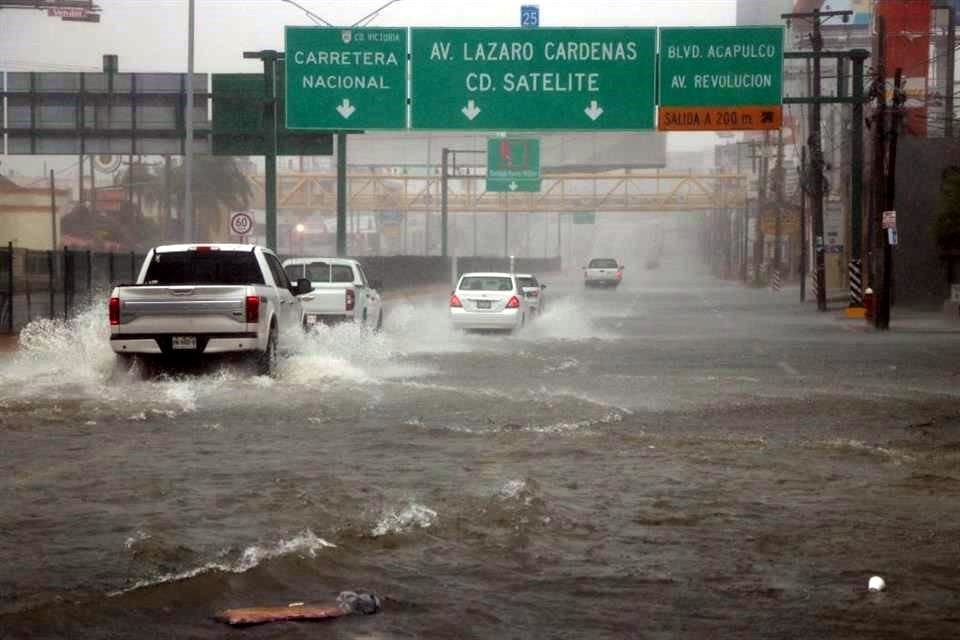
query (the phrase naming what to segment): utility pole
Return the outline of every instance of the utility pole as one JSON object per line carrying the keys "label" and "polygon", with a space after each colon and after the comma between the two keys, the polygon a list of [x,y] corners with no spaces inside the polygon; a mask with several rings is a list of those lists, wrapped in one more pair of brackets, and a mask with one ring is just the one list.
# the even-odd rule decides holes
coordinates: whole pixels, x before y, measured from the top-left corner
{"label": "utility pole", "polygon": [[950,3],[945,7],[948,13],[947,40],[946,55],[945,112],[945,137],[953,138],[954,114],[954,85],[956,42],[955,30],[956,26],[956,14],[954,4]]}
{"label": "utility pole", "polygon": [[850,52],[853,63],[852,109],[850,157],[851,161],[850,184],[850,194],[851,240],[850,270],[860,281],[850,281],[851,303],[855,302],[857,307],[863,307],[863,289],[862,285],[863,271],[863,252],[862,248],[863,226],[863,190],[864,156],[863,128],[864,124],[863,110],[864,96],[864,63],[870,52],[862,49],[855,49]]}
{"label": "utility pole", "polygon": [[[754,218],[753,282],[758,287],[761,282],[761,270],[764,248],[764,241],[761,224],[763,212],[766,206],[767,198],[767,175],[768,171],[767,144],[769,140],[769,133],[764,131],[764,143],[751,142],[752,151],[751,156],[758,174],[758,180],[756,214]],[[758,146],[761,150],[757,151]]]}
{"label": "utility pole", "polygon": [[[889,147],[886,163],[887,167],[884,211],[894,211],[895,203],[896,169],[897,153],[899,131],[903,116],[903,105],[905,101],[905,95],[902,86],[902,68],[897,68],[895,74],[892,122],[889,134]],[[883,257],[881,287],[875,319],[877,329],[884,330],[889,329],[891,303],[893,284],[892,240],[896,233],[896,227],[885,231],[881,228],[881,240],[883,248]]]}
{"label": "utility pole", "polygon": [[[873,132],[873,156],[871,177],[873,185],[871,201],[872,209],[868,218],[868,237],[869,241],[868,256],[870,279],[870,286],[875,289],[875,295],[883,295],[877,292],[882,279],[882,271],[877,259],[877,251],[882,231],[882,214],[886,202],[885,193],[886,182],[884,178],[886,130],[886,97],[885,44],[886,32],[885,17],[877,16],[878,48],[874,79],[871,94],[877,101],[872,120]],[[875,297],[874,326],[879,327],[879,308],[881,301]]]}
{"label": "utility pole", "polygon": [[806,298],[806,282],[808,254],[807,255],[806,224],[807,160],[807,148],[805,144],[801,149],[801,164],[799,181],[800,187],[800,298],[801,302],[805,302]]}
{"label": "utility pole", "polygon": [[[799,13],[781,14],[784,19],[805,19],[812,23],[812,31],[810,36],[813,73],[810,102],[809,142],[810,158],[811,205],[814,241],[817,290],[817,307],[820,312],[826,312],[826,283],[825,272],[823,198],[824,194],[823,174],[824,166],[821,138],[821,106],[823,102],[821,95],[821,63],[823,55],[822,21],[835,17],[842,17],[844,22],[848,21],[852,11],[820,11],[816,9],[808,13]],[[835,102],[845,102],[844,98],[836,97]]]}
{"label": "utility pole", "polygon": [[824,243],[823,194],[823,161],[821,143],[821,106],[818,100],[821,94],[821,60],[818,55],[822,49],[822,40],[819,11],[815,9],[813,19],[813,32],[810,37],[814,54],[813,65],[813,97],[815,103],[811,105],[810,116],[810,136],[812,183],[812,206],[816,269],[817,293],[817,306],[819,311],[826,312],[826,289]]}
{"label": "utility pole", "polygon": [[778,132],[777,162],[775,183],[776,189],[777,206],[775,224],[774,269],[776,273],[782,273],[782,248],[781,246],[783,210],[785,206],[785,183],[786,175],[784,163],[784,150],[783,129],[781,128]]}

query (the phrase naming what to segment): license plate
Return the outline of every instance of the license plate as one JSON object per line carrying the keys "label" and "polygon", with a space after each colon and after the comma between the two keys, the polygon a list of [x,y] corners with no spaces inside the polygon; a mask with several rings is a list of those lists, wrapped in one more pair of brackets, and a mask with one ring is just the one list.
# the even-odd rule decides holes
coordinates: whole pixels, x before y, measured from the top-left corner
{"label": "license plate", "polygon": [[175,350],[195,350],[197,347],[197,338],[189,336],[174,336],[172,340],[172,348]]}
{"label": "license plate", "polygon": [[489,301],[477,301],[477,308],[480,309],[491,309],[491,302]]}

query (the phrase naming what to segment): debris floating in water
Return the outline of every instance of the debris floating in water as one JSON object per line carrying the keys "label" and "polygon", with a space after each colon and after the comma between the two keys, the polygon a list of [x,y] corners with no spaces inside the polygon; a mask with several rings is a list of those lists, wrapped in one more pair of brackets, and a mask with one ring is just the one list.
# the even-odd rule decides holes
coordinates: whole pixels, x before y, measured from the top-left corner
{"label": "debris floating in water", "polygon": [[217,613],[214,617],[217,621],[235,626],[252,625],[278,621],[295,620],[317,620],[337,618],[355,614],[369,615],[377,613],[382,609],[381,600],[372,593],[345,591],[339,594],[335,603],[309,604],[302,602],[294,602],[284,606],[275,606],[228,609]]}
{"label": "debris floating in water", "polygon": [[879,576],[874,576],[869,579],[868,586],[869,592],[880,592],[886,589],[886,584],[883,578]]}

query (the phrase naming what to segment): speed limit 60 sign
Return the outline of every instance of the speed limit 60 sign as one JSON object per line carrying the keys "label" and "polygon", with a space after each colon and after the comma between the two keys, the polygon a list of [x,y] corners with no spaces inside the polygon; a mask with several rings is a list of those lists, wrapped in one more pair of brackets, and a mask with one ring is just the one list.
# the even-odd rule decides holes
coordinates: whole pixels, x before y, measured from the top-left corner
{"label": "speed limit 60 sign", "polygon": [[241,211],[239,212],[232,212],[230,216],[230,230],[234,235],[243,236],[250,235],[253,230],[255,222],[252,212]]}

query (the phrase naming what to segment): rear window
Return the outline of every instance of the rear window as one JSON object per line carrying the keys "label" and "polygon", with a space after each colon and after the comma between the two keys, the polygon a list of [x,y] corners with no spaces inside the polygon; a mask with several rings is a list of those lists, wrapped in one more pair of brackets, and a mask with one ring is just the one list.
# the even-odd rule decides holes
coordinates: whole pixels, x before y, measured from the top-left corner
{"label": "rear window", "polygon": [[535,288],[539,287],[539,282],[534,278],[528,278],[522,277],[518,279],[518,283],[521,288]]}
{"label": "rear window", "polygon": [[304,266],[299,264],[285,266],[284,269],[287,275],[287,276],[291,282],[295,282],[299,279],[304,277]]}
{"label": "rear window", "polygon": [[312,282],[319,283],[354,283],[354,275],[352,267],[349,265],[332,264],[321,261],[306,264],[306,278]]}
{"label": "rear window", "polygon": [[615,269],[619,266],[616,260],[612,259],[594,259],[589,262],[588,268],[611,268]]}
{"label": "rear window", "polygon": [[331,281],[335,283],[352,283],[354,280],[353,271],[352,267],[345,265],[332,265],[332,276]]}
{"label": "rear window", "polygon": [[211,250],[209,251],[188,251],[155,253],[147,269],[145,283],[159,285],[202,284],[222,284],[231,285],[264,284],[264,279],[253,251],[231,251]]}
{"label": "rear window", "polygon": [[330,268],[328,263],[322,262],[313,262],[306,265],[306,278],[312,282],[324,283],[329,282],[329,272]]}
{"label": "rear window", "polygon": [[490,276],[470,276],[462,278],[459,289],[469,291],[512,291],[514,287],[512,279],[508,277]]}

